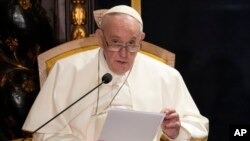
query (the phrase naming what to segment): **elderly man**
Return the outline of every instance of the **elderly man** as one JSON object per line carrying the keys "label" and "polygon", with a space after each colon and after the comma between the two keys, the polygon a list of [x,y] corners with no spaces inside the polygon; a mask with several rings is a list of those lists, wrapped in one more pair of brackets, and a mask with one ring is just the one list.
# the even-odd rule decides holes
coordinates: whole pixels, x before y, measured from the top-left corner
{"label": "elderly man", "polygon": [[159,140],[162,135],[166,138],[176,140],[190,140],[193,138],[206,138],[208,134],[208,120],[200,114],[198,109],[189,93],[181,76],[177,70],[142,54],[138,53],[141,43],[145,36],[143,29],[143,23],[141,17],[132,7],[121,5],[112,8],[107,11],[102,18],[100,28],[96,33],[100,48],[81,53],[62,59],[55,64],[37,98],[33,105],[24,125],[23,129],[27,131],[33,131],[72,103],[83,94],[99,84],[103,75],[108,72],[113,75],[113,80],[109,84],[103,85],[82,100],[64,113],[36,132],[33,137],[33,140],[38,141],[46,140],[47,141],[63,140],[76,141],[92,141],[97,140],[105,120],[107,110],[117,107],[134,110],[150,112],[162,112],[166,115],[161,126],[162,130],[158,132],[154,140],[155,141]]}

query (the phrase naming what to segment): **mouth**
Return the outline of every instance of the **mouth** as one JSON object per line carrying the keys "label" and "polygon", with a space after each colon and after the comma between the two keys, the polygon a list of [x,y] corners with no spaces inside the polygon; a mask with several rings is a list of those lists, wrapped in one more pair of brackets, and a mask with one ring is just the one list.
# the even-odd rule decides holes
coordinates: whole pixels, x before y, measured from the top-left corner
{"label": "mouth", "polygon": [[118,60],[117,62],[120,64],[127,64],[129,62],[125,61]]}

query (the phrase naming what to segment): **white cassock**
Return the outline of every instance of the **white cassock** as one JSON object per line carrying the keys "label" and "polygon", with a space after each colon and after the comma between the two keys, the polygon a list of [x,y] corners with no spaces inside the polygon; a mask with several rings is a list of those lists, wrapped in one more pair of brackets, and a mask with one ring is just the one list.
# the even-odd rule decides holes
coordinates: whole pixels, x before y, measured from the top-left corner
{"label": "white cassock", "polygon": [[[113,75],[113,80],[107,84],[103,84],[100,88],[95,90],[83,99],[34,134],[33,141],[39,141],[43,140],[50,141],[93,141],[97,140],[106,116],[106,111],[113,107],[117,107],[142,111],[155,112],[159,112],[165,108],[174,108],[180,116],[181,124],[180,135],[174,140],[187,140],[191,138],[203,138],[208,136],[208,119],[201,115],[192,98],[181,76],[177,70],[149,57],[142,54],[138,53],[135,59],[134,65],[130,73],[128,72],[123,76],[118,76],[112,73],[107,66],[104,58],[102,49],[96,49],[80,53],[60,60],[55,64],[42,88],[29,113],[23,126],[23,130],[30,131],[35,130],[65,108],[96,86],[101,82],[101,77],[108,72]],[[160,128],[154,141],[159,141],[162,134]],[[111,103],[112,97],[114,99]],[[98,109],[97,105],[98,100]]]}

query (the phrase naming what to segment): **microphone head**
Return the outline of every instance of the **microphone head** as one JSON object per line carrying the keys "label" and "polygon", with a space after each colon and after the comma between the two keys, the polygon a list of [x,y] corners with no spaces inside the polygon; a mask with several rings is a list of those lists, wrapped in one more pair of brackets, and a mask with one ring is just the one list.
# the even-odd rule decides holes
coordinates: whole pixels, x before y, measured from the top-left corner
{"label": "microphone head", "polygon": [[107,74],[104,74],[102,78],[102,82],[106,84],[110,82],[111,82],[112,78],[112,75],[109,73],[105,73]]}

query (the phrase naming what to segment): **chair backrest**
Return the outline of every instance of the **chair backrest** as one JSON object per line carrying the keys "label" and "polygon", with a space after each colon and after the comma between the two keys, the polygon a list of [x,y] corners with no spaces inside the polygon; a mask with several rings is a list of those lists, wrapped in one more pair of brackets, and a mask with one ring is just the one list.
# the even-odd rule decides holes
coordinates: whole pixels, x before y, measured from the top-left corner
{"label": "chair backrest", "polygon": [[[98,47],[98,42],[96,37],[95,36],[91,36],[91,37],[84,38],[71,41],[61,44],[43,53],[38,56],[38,66],[39,72],[40,86],[42,86],[46,79],[50,69],[52,68],[56,61],[57,61],[62,58],[81,52],[93,49]],[[173,67],[174,67],[175,63],[175,54],[160,47],[145,41],[142,42],[142,47],[140,52],[156,59],[164,63]]]}

